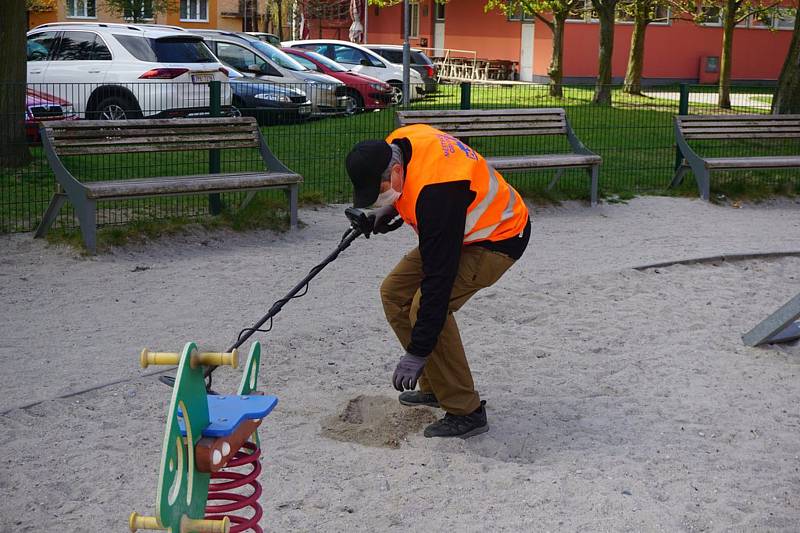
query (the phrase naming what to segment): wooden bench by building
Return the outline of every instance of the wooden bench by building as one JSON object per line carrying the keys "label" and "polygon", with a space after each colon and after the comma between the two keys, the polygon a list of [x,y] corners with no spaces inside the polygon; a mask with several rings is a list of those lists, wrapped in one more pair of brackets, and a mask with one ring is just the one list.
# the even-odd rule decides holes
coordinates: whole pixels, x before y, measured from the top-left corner
{"label": "wooden bench by building", "polygon": [[710,196],[710,177],[712,172],[719,171],[800,168],[800,154],[788,155],[744,155],[733,157],[702,157],[688,142],[695,140],[713,140],[727,142],[762,139],[797,139],[800,143],[800,115],[682,115],[675,117],[675,134],[678,147],[683,157],[669,187],[674,187],[680,185],[689,169],[694,174],[701,197],[707,201]]}
{"label": "wooden bench by building", "polygon": [[[243,203],[247,203],[259,189],[285,188],[289,201],[291,227],[297,227],[298,186],[303,180],[301,176],[286,168],[269,150],[254,118],[219,118],[57,121],[43,123],[41,130],[43,147],[57,181],[57,189],[34,236],[42,237],[54,222],[63,203],[69,198],[75,209],[85,245],[91,253],[96,253],[96,203],[102,200],[118,200],[157,196],[244,191],[249,192]],[[197,175],[155,177],[98,181],[80,181],[65,167],[62,157],[90,155],[237,149],[257,148],[264,163],[264,170],[253,172],[213,173]]]}
{"label": "wooden bench by building", "polygon": [[590,194],[592,207],[597,204],[599,171],[602,161],[601,157],[590,150],[578,139],[568,122],[564,109],[512,109],[397,111],[396,120],[398,127],[413,124],[427,124],[461,139],[467,139],[477,137],[496,137],[553,135],[565,137],[573,153],[534,154],[514,156],[484,156],[488,163],[498,171],[505,172],[554,169],[558,171],[548,187],[553,187],[567,169],[575,168],[587,170],[590,180]]}

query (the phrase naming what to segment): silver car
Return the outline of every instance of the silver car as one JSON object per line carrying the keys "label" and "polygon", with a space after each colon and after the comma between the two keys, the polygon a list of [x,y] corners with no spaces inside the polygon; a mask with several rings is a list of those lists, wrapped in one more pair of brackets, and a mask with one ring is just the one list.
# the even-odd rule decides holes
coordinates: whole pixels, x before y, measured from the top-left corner
{"label": "silver car", "polygon": [[193,34],[200,35],[222,63],[248,76],[273,83],[289,85],[306,93],[312,103],[312,115],[319,115],[344,112],[349,102],[344,83],[330,76],[312,71],[299,63],[286,53],[254,36],[243,33],[230,32],[218,30],[189,30]]}

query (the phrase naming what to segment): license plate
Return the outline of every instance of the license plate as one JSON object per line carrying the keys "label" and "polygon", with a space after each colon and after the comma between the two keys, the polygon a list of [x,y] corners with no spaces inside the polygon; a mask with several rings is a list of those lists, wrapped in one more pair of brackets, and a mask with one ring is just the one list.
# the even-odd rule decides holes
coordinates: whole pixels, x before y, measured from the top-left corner
{"label": "license plate", "polygon": [[193,74],[192,79],[193,83],[208,83],[214,80],[214,75],[210,73],[202,73],[198,74]]}
{"label": "license plate", "polygon": [[298,112],[302,115],[311,113],[311,106],[309,105],[304,105],[299,108]]}

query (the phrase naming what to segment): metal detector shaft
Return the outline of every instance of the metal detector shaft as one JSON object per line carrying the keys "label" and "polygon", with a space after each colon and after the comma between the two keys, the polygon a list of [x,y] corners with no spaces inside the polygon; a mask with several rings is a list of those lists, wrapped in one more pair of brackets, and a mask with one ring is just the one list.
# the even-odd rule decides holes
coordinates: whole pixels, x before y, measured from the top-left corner
{"label": "metal detector shaft", "polygon": [[229,352],[240,347],[270,319],[280,312],[285,304],[296,296],[299,292],[305,288],[310,281],[330,263],[334,261],[342,251],[349,247],[352,242],[362,234],[360,229],[351,227],[345,234],[337,248],[318,265],[311,270],[285,297],[275,302],[266,314],[253,326],[242,331],[238,339],[227,351]]}

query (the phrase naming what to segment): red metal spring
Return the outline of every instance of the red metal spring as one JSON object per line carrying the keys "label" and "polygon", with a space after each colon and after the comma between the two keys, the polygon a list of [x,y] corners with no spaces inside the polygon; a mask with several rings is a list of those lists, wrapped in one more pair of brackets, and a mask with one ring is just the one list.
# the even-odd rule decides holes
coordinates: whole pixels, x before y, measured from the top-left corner
{"label": "red metal spring", "polygon": [[[249,531],[256,533],[264,533],[259,523],[264,513],[258,501],[262,493],[262,488],[257,479],[261,471],[260,456],[260,449],[253,443],[247,442],[236,453],[223,470],[211,474],[211,481],[209,488],[208,502],[229,502],[220,504],[206,506],[206,519],[221,519],[226,516],[231,520],[231,533],[238,533]],[[245,495],[228,491],[248,485],[253,489],[251,494]],[[243,510],[249,507],[252,511],[251,517],[246,517],[228,514]],[[249,472],[235,471],[230,469],[242,470],[248,466],[252,467]]]}

